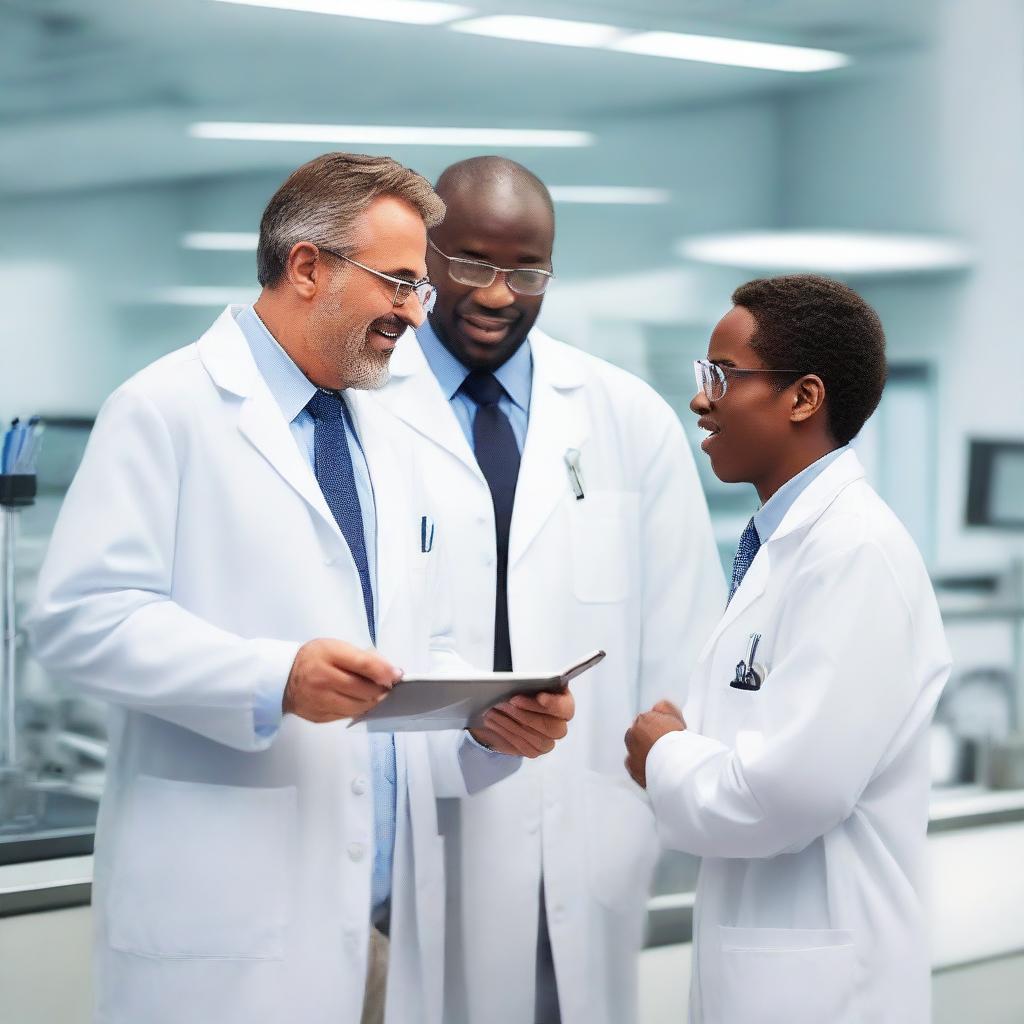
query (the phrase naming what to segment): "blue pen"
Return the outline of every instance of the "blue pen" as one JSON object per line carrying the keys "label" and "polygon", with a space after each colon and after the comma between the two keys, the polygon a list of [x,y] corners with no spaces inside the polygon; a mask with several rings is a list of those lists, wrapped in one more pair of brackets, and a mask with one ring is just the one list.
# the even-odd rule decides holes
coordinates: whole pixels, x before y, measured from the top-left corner
{"label": "blue pen", "polygon": [[41,444],[41,437],[45,426],[37,415],[29,420],[29,429],[27,438],[19,454],[18,460],[15,464],[15,471],[24,474],[35,475],[37,466],[36,465]]}
{"label": "blue pen", "polygon": [[17,466],[27,438],[28,431],[25,424],[19,423],[16,428],[10,456],[11,462],[11,471],[14,472]]}
{"label": "blue pen", "polygon": [[11,465],[11,450],[19,421],[16,416],[12,421],[10,426],[5,434],[3,443],[2,456],[0,456],[0,472],[8,473]]}

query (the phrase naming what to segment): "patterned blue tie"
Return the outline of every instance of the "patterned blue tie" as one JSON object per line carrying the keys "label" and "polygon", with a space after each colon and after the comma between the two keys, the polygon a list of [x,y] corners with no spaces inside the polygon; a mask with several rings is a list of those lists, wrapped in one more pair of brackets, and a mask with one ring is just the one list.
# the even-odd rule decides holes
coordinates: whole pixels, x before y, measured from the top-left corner
{"label": "patterned blue tie", "polygon": [[727,605],[732,599],[762,544],[752,517],[740,537],[739,545],[733,562],[731,585]]}
{"label": "patterned blue tie", "polygon": [[347,543],[356,566],[360,580],[368,627],[372,641],[376,643],[373,594],[369,571],[361,510],[346,433],[346,422],[351,415],[339,394],[318,390],[305,406],[315,420],[314,436],[315,474],[328,505]]}
{"label": "patterned blue tie", "polygon": [[473,442],[475,456],[491,492],[495,518],[497,563],[493,668],[497,671],[512,671],[507,593],[507,574],[510,528],[520,462],[520,452],[510,421],[497,403],[507,393],[491,372],[477,370],[469,373],[460,388],[477,406],[473,423]]}
{"label": "patterned blue tie", "polygon": [[[328,505],[348,545],[359,575],[369,632],[372,640],[376,643],[373,593],[369,571],[362,514],[346,431],[346,424],[355,432],[347,405],[338,394],[319,390],[305,406],[315,420],[314,434],[315,474]],[[390,892],[395,830],[396,800],[396,755],[393,734],[375,733],[370,735],[371,767],[374,785],[374,820],[375,852],[372,879],[371,904],[377,920],[384,911]]]}

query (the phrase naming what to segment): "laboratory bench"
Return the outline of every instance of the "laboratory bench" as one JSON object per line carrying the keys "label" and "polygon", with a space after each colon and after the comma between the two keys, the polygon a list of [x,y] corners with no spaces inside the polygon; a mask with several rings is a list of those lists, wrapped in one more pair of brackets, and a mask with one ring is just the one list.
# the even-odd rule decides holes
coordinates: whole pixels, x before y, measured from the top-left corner
{"label": "laboratory bench", "polygon": [[[959,891],[986,881],[983,863],[996,870],[1009,856],[1016,877],[1019,864],[1024,862],[1024,790],[992,791],[974,785],[935,790],[931,799],[929,833],[934,865]],[[83,808],[74,801],[58,801],[48,802],[50,831],[19,842],[20,863],[10,863],[16,844],[0,842],[0,917],[85,905],[89,903],[91,891],[91,826],[83,827]],[[690,942],[698,859],[689,855],[668,852],[659,865],[649,903],[648,948]],[[1013,893],[1004,887],[997,912],[1012,906]],[[1013,915],[1024,929],[1024,886],[1016,904],[1023,912]],[[1014,949],[1024,950],[1024,932]],[[943,892],[950,892],[942,879],[932,879],[943,885]],[[1019,860],[1010,855],[1010,850],[1019,851]],[[973,852],[981,861],[970,861]]]}

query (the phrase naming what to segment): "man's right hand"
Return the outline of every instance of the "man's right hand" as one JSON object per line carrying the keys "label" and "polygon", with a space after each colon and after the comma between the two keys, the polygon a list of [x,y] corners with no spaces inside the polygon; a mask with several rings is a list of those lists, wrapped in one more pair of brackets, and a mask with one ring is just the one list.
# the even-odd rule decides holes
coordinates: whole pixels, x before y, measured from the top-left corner
{"label": "man's right hand", "polygon": [[403,674],[372,649],[361,649],[342,641],[331,639],[315,639],[304,644],[298,651],[289,674],[282,702],[283,711],[316,723],[329,722],[352,717],[368,711],[387,695]]}

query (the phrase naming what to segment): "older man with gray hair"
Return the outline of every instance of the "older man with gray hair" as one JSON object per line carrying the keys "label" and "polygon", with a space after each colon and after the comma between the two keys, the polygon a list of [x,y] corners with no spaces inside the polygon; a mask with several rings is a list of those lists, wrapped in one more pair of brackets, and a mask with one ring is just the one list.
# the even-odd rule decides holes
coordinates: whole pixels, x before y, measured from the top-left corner
{"label": "older man with gray hair", "polygon": [[408,431],[361,392],[384,385],[397,337],[422,322],[431,287],[425,276],[426,228],[441,221],[445,207],[424,179],[389,159],[333,153],[298,168],[272,197],[262,220],[257,262],[263,291],[254,306],[229,306],[198,342],[164,357],[127,381],[105,403],[57,524],[40,581],[32,628],[36,653],[52,674],[111,704],[111,751],[97,831],[95,870],[96,1020],[109,1024],[269,1024],[288,1019],[310,1024],[441,1023],[444,884],[434,798],[477,792],[563,737],[574,708],[568,693],[501,707],[470,733],[374,735],[348,721],[384,700],[404,670],[421,671],[452,659],[437,557],[421,543],[421,522],[430,515]]}

